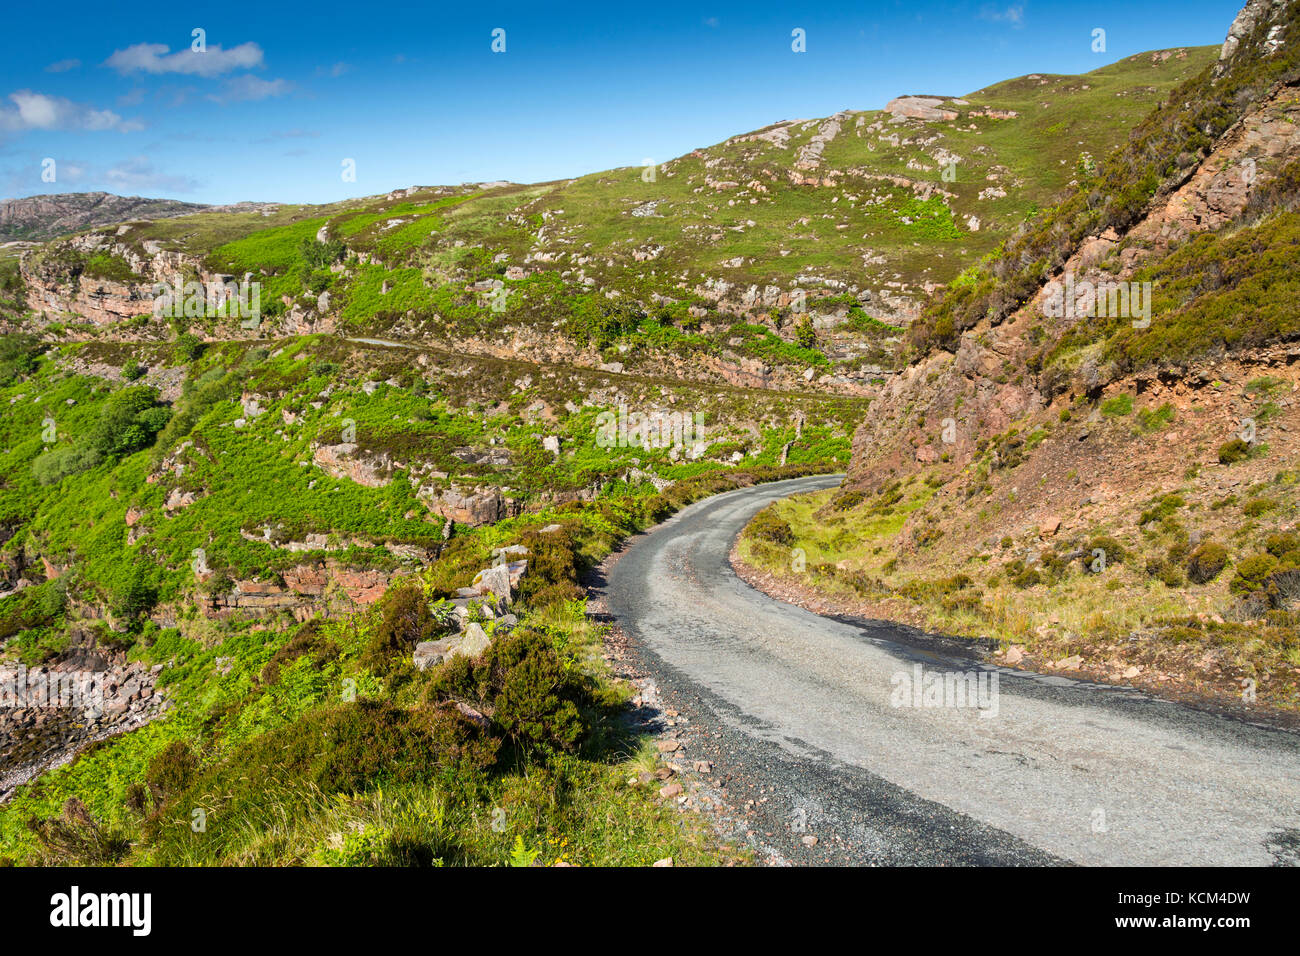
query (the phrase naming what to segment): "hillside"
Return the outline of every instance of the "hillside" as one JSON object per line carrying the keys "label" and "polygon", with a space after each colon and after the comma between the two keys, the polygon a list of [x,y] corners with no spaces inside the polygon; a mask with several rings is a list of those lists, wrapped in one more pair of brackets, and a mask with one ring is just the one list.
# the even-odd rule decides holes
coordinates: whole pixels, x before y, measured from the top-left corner
{"label": "hillside", "polygon": [[[1199,695],[1293,708],[1300,681],[1298,430],[1300,426],[1300,327],[1296,314],[1300,186],[1300,15],[1295,4],[1246,6],[1218,62],[1171,94],[1069,197],[929,304],[911,332],[912,364],[872,404],[855,440],[849,479],[840,494],[778,507],[770,518],[791,523],[787,538],[805,546],[817,580],[785,583],[942,630],[1002,640],[1007,661]],[[1076,289],[1122,283],[1129,311],[1115,310],[1106,291],[1091,315],[1062,309],[1067,280]],[[759,527],[754,561],[774,570]]]}
{"label": "hillside", "polygon": [[262,283],[262,322],[252,331],[207,314],[191,324],[209,338],[283,335],[312,331],[417,340],[451,349],[594,367],[610,364],[738,385],[791,388],[807,376],[837,391],[863,394],[895,369],[902,335],[928,294],[995,247],[1075,180],[1080,152],[1107,153],[1164,94],[1208,63],[1215,51],[1202,47],[1142,54],[1078,77],[1033,75],[924,108],[916,97],[899,97],[884,111],[846,111],[824,119],[784,122],[646,169],[626,168],[531,187],[500,183],[408,189],[325,207],[291,207],[199,215],[102,229],[28,254],[24,268],[31,325],[65,338],[168,338],[174,329],[148,319],[154,281],[248,279]]}

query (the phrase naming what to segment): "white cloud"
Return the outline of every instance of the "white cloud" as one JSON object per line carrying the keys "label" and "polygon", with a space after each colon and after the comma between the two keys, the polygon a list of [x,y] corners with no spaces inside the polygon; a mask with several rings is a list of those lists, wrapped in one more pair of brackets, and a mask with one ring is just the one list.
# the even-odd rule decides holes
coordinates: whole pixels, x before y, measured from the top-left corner
{"label": "white cloud", "polygon": [[85,181],[90,171],[89,165],[83,162],[74,160],[59,162],[57,166],[57,181],[69,184],[77,184]]}
{"label": "white cloud", "polygon": [[125,194],[147,192],[172,194],[193,192],[201,185],[189,177],[170,175],[156,169],[147,156],[136,156],[108,167],[74,158],[58,158],[55,168],[55,183],[46,183],[40,178],[44,168],[35,161],[18,167],[12,167],[0,174],[0,186],[7,195],[30,195],[35,193],[64,192],[74,189],[98,189]]}
{"label": "white cloud", "polygon": [[1014,4],[1005,8],[999,8],[991,6],[985,6],[980,13],[980,18],[994,22],[1006,22],[1017,28],[1024,25],[1024,4]]}
{"label": "white cloud", "polygon": [[133,120],[126,120],[110,110],[100,110],[62,98],[20,89],[8,96],[14,107],[0,107],[0,132],[22,132],[30,130],[81,130],[92,131],[115,130],[121,132],[131,132],[143,129],[143,124]]}
{"label": "white cloud", "polygon": [[62,60],[49,64],[45,69],[46,72],[57,73],[66,72],[77,68],[81,66],[81,62],[79,59],[72,58]]}
{"label": "white cloud", "polygon": [[186,49],[171,54],[166,44],[140,43],[114,52],[103,64],[123,74],[142,72],[157,74],[174,73],[196,75],[210,78],[241,69],[253,69],[263,65],[263,51],[257,43],[249,41],[225,51],[220,44],[209,45],[203,52]]}
{"label": "white cloud", "polygon": [[138,156],[118,163],[106,170],[102,176],[102,181],[115,191],[129,192],[145,190],[150,191],[193,192],[199,184],[187,177],[166,174],[156,169],[146,156]]}
{"label": "white cloud", "polygon": [[209,99],[215,102],[230,102],[255,101],[286,94],[294,87],[284,79],[264,80],[249,73],[226,81],[220,94],[210,95]]}

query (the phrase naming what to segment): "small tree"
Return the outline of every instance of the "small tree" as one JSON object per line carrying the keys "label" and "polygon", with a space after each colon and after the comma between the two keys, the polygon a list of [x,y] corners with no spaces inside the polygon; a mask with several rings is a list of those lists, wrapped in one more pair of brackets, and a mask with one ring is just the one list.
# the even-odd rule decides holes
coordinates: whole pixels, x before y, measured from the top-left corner
{"label": "small tree", "polygon": [[202,354],[203,344],[199,337],[189,332],[184,332],[178,336],[174,345],[173,354],[177,361],[185,363],[192,362]]}
{"label": "small tree", "polygon": [[803,314],[796,324],[795,329],[795,335],[796,343],[801,347],[807,349],[815,349],[818,343],[815,329],[809,316]]}

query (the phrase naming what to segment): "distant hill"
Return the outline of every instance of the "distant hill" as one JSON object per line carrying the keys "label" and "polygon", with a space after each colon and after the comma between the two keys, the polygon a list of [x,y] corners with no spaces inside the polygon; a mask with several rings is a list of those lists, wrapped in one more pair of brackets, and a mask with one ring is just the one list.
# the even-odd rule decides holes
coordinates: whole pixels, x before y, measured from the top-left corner
{"label": "distant hill", "polygon": [[124,197],[102,192],[85,192],[42,195],[0,202],[0,241],[25,240],[45,240],[96,226],[136,219],[154,219],[175,217],[208,210],[210,206],[165,199],[149,199],[141,197]]}

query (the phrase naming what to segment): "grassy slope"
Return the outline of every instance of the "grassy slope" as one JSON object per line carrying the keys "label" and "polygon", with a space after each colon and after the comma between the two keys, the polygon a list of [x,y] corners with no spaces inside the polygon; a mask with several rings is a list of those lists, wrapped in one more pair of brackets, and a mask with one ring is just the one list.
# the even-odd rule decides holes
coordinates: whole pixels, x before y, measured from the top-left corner
{"label": "grassy slope", "polygon": [[[788,453],[790,463],[848,461],[848,437],[863,404],[852,400],[790,399],[729,389],[697,390],[674,384],[621,380],[617,392],[600,373],[543,372],[521,363],[477,359],[467,379],[464,362],[435,352],[427,374],[412,376],[412,352],[350,346],[334,338],[298,338],[272,354],[247,344],[214,346],[185,370],[194,388],[177,402],[177,411],[192,410],[192,428],[164,430],[158,445],[42,486],[33,470],[39,457],[75,444],[92,428],[114,387],[105,379],[67,372],[47,358],[33,374],[0,388],[0,400],[11,409],[0,428],[0,517],[16,532],[3,547],[7,555],[20,548],[72,568],[86,594],[106,603],[142,562],[162,601],[186,599],[192,584],[187,568],[194,548],[205,548],[210,566],[242,579],[320,558],[319,553],[295,554],[244,538],[271,526],[291,541],[318,532],[373,541],[342,556],[352,566],[395,566],[383,542],[435,546],[442,524],[414,494],[421,484],[466,489],[487,483],[536,506],[543,496],[602,484],[610,494],[626,486],[621,479],[634,466],[671,481],[730,467],[733,452],[740,451],[740,467],[776,464],[783,446],[794,439],[793,411],[803,409],[810,423]],[[704,411],[708,438],[703,458],[673,461],[669,449],[598,447],[596,416],[623,403],[634,409],[669,408]],[[311,463],[313,446],[339,443],[344,419],[354,421],[359,458],[390,460],[429,471],[410,481],[400,469],[387,487],[370,488],[329,476]],[[132,355],[152,370],[140,383],[162,382],[173,362],[164,347],[64,346],[65,360],[124,365]],[[511,457],[510,466],[475,465],[452,454],[463,449],[488,451],[494,442]],[[196,494],[195,503],[170,513],[162,506],[174,490]],[[0,602],[9,615],[37,600],[34,592]],[[263,414],[246,420],[240,395],[257,396]],[[557,460],[540,447],[543,436],[559,436],[563,451]],[[57,441],[46,446],[41,427],[47,413],[57,422]],[[127,546],[126,513],[141,512],[134,545]],[[44,645],[45,630],[39,629],[14,646]],[[370,395],[361,387],[366,379],[376,383]],[[570,398],[590,404],[565,408]]]}
{"label": "grassy slope", "polygon": [[[1182,690],[1228,700],[1240,697],[1243,680],[1255,682],[1261,703],[1294,709],[1300,680],[1300,632],[1294,611],[1269,608],[1270,574],[1300,575],[1294,516],[1300,512],[1300,473],[1291,468],[1293,449],[1259,445],[1243,461],[1222,466],[1215,442],[1191,442],[1211,429],[1219,414],[1213,406],[1182,410],[1130,397],[1091,428],[1090,442],[1105,443],[1109,454],[1143,462],[1139,471],[1075,457],[1079,425],[1027,428],[1031,449],[1012,467],[998,468],[990,451],[956,475],[940,465],[918,471],[867,496],[827,492],[780,501],[751,526],[741,544],[740,558],[796,589],[816,593],[862,615],[901,619],[940,632],[1019,644],[1029,665],[1049,669],[1069,658],[1067,668],[1163,690]],[[1242,397],[1273,425],[1280,419],[1266,407],[1291,385],[1261,375],[1241,388]],[[1223,547],[1221,565],[1206,581],[1193,572],[1213,546]],[[1059,532],[1044,536],[1039,527],[1047,514],[1063,520]],[[1090,487],[1103,490],[1081,509],[1071,503]],[[789,532],[771,536],[772,521],[787,523]],[[803,549],[804,565],[796,568],[794,548]]]}
{"label": "grassy slope", "polygon": [[[817,353],[790,348],[792,308],[760,308],[756,314],[781,333],[755,334],[699,298],[694,288],[707,279],[832,297],[813,308],[826,314],[855,303],[840,292],[889,292],[947,282],[1015,231],[1028,214],[1055,198],[1072,180],[1081,151],[1102,157],[1160,97],[1212,60],[1212,48],[1191,48],[1183,58],[1139,55],[1082,76],[1011,80],[971,95],[957,122],[890,124],[884,112],[849,112],[813,175],[834,179],[835,185],[794,185],[787,175],[824,120],[791,125],[785,146],[741,136],[663,164],[648,183],[639,168],[618,169],[549,184],[428,189],[411,196],[375,197],[324,207],[282,207],[273,216],[209,214],[130,226],[122,240],[141,249],[146,241],[205,257],[210,268],[239,275],[265,270],[263,307],[272,318],[283,312],[282,295],[311,307],[322,290],[334,294],[347,327],[379,335],[399,325],[405,333],[501,335],[510,327],[559,328],[580,344],[604,349],[616,339],[654,351],[734,353],[798,367],[822,362]],[[818,349],[848,362],[867,354],[889,365],[898,330],[860,321],[820,335]],[[297,243],[323,225],[355,251],[375,257],[383,266],[352,265],[345,273],[311,272],[297,258]],[[493,313],[485,297],[465,290],[473,281],[497,280],[532,254],[543,279],[506,283],[515,291],[507,313]],[[953,194],[920,208],[912,187],[888,182],[894,176]],[[959,156],[955,182],[944,182],[938,157]],[[1018,111],[1014,120],[969,116],[981,107]],[[689,305],[706,307],[705,330],[685,312]],[[980,200],[979,192],[995,186],[1007,195]],[[970,215],[980,219],[979,232],[966,227]],[[634,251],[655,256],[638,262]]]}
{"label": "grassy slope", "polygon": [[[645,865],[668,856],[680,863],[740,862],[744,857],[718,844],[700,821],[681,817],[654,798],[654,751],[623,717],[629,687],[612,679],[600,653],[602,630],[586,619],[582,600],[542,601],[536,588],[516,634],[532,635],[530,664],[486,704],[455,688],[454,667],[418,672],[410,664],[409,649],[395,654],[382,642],[384,607],[291,629],[240,624],[219,629],[188,617],[175,629],[149,625],[130,638],[129,657],[163,667],[159,683],[174,706],[165,719],[95,746],[64,768],[47,773],[0,808],[0,856],[21,862],[123,862],[139,864],[520,865],[533,858],[593,865]],[[799,474],[794,468],[730,474],[683,482],[665,495],[625,496],[500,523],[459,538],[453,552],[420,579],[425,597],[436,594],[449,574],[464,584],[470,569],[488,564],[494,546],[530,539],[527,532],[555,520],[564,528],[534,574],[547,575],[548,562],[572,553],[580,566],[597,561],[623,537],[696,498],[746,482]],[[555,726],[563,712],[554,695],[579,703],[582,732],[575,746],[524,746],[520,725],[507,716],[508,694],[527,694],[533,668],[549,661],[569,690],[550,684],[530,704],[528,728]],[[467,700],[495,716],[490,731],[479,733],[445,711],[448,700]],[[40,840],[28,820],[56,821],[70,797],[82,802],[94,823],[45,823]],[[206,830],[191,828],[194,809],[204,810]],[[459,722],[451,744],[446,721]],[[331,744],[319,746],[327,727]]]}

